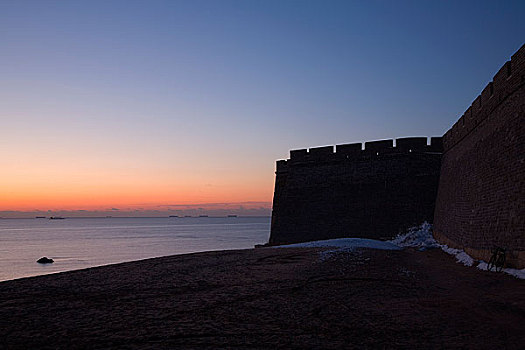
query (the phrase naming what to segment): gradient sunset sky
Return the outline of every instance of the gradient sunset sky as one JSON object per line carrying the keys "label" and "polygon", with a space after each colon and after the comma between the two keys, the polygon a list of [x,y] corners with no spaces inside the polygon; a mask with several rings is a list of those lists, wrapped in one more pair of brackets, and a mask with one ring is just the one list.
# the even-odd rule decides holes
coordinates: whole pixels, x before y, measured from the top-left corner
{"label": "gradient sunset sky", "polygon": [[289,149],[410,136],[440,136],[452,125],[510,56],[525,42],[525,1],[150,1],[1,1],[0,6],[0,211],[2,217],[32,215],[49,210],[74,215],[163,215],[167,213],[269,215],[273,190],[275,160],[288,157]]}

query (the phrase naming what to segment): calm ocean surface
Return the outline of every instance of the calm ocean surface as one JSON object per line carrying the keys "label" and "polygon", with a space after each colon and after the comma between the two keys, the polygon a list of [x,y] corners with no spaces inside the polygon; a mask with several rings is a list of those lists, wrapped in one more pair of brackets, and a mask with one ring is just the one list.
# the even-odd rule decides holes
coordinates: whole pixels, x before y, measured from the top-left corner
{"label": "calm ocean surface", "polygon": [[[270,227],[270,218],[262,217],[244,217],[222,218],[202,217],[204,218],[68,218],[64,220],[32,219],[0,219],[0,281],[122,262],[169,255],[215,250],[252,248],[256,244],[268,242]],[[42,265],[35,261],[44,256],[54,259],[55,263]]]}

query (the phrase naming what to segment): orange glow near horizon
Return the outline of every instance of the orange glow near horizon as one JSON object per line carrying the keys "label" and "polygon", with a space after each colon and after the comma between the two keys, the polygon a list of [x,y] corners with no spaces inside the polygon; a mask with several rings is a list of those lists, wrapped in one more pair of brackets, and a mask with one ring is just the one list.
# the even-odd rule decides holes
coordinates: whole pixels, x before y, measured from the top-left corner
{"label": "orange glow near horizon", "polygon": [[243,171],[239,169],[225,171],[218,168],[206,169],[198,164],[188,167],[177,169],[169,166],[149,171],[127,167],[105,167],[89,168],[84,164],[76,164],[74,168],[65,163],[55,162],[51,165],[36,159],[30,166],[17,166],[5,167],[4,174],[0,174],[0,211],[61,210],[106,210],[112,207],[133,210],[139,208],[144,209],[169,205],[190,205],[198,203],[217,203],[270,202],[273,194],[273,174],[268,171]]}
{"label": "orange glow near horizon", "polygon": [[214,187],[203,185],[197,186],[191,185],[184,188],[162,184],[136,184],[103,185],[75,187],[66,185],[48,186],[41,188],[34,186],[28,186],[24,188],[1,188],[3,195],[0,201],[0,210],[77,210],[81,209],[96,210],[102,210],[114,207],[125,209],[150,208],[163,205],[191,205],[201,203],[228,203],[251,202],[271,202],[271,188],[254,188],[249,186],[226,184]]}

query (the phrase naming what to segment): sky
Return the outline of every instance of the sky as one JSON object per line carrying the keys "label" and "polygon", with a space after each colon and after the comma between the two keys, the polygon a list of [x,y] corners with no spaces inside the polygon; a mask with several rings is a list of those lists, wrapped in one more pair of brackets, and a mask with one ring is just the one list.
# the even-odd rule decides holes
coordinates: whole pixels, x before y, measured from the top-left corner
{"label": "sky", "polygon": [[525,43],[525,1],[228,1],[224,0],[158,1],[47,1],[1,0],[0,9],[0,217],[8,217],[52,213],[80,216],[119,215],[126,216],[160,216],[168,214],[270,215],[276,159],[286,159],[291,149],[411,136],[441,136],[458,119],[502,65]]}

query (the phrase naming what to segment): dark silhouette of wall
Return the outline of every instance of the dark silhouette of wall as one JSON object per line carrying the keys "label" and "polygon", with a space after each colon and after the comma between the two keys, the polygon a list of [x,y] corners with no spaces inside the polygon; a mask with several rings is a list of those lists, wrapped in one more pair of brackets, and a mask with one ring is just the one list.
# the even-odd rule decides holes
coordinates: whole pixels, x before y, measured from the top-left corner
{"label": "dark silhouette of wall", "polygon": [[444,151],[435,215],[434,236],[440,241],[454,247],[463,249],[476,258],[488,261],[494,246],[504,247],[509,250],[507,259],[511,266],[525,268],[525,143],[524,130],[525,108],[525,44],[512,57],[499,71],[463,115],[443,137]]}
{"label": "dark silhouette of wall", "polygon": [[341,145],[337,145],[335,151],[333,146],[296,150],[290,151],[290,159],[277,162],[276,180],[273,204],[271,232],[269,243],[273,245],[343,237],[364,237],[380,239],[391,238],[407,228],[425,221],[432,222],[442,154],[442,138],[431,138],[431,144],[427,146],[427,137],[397,139],[395,148],[392,140],[366,142],[363,151],[361,143]]}
{"label": "dark silhouette of wall", "polygon": [[363,151],[360,144],[338,145],[334,154],[332,146],[290,151],[290,160],[278,161],[273,207],[270,245],[353,236],[384,239],[392,237],[410,226],[434,219],[434,235],[437,240],[452,247],[463,249],[475,258],[489,260],[492,249],[497,246],[507,248],[507,265],[525,269],[525,143],[524,130],[525,108],[525,44],[505,64],[462,116],[441,139],[432,137],[431,145],[427,146],[425,138],[398,139],[394,148],[392,140],[367,142]]}

